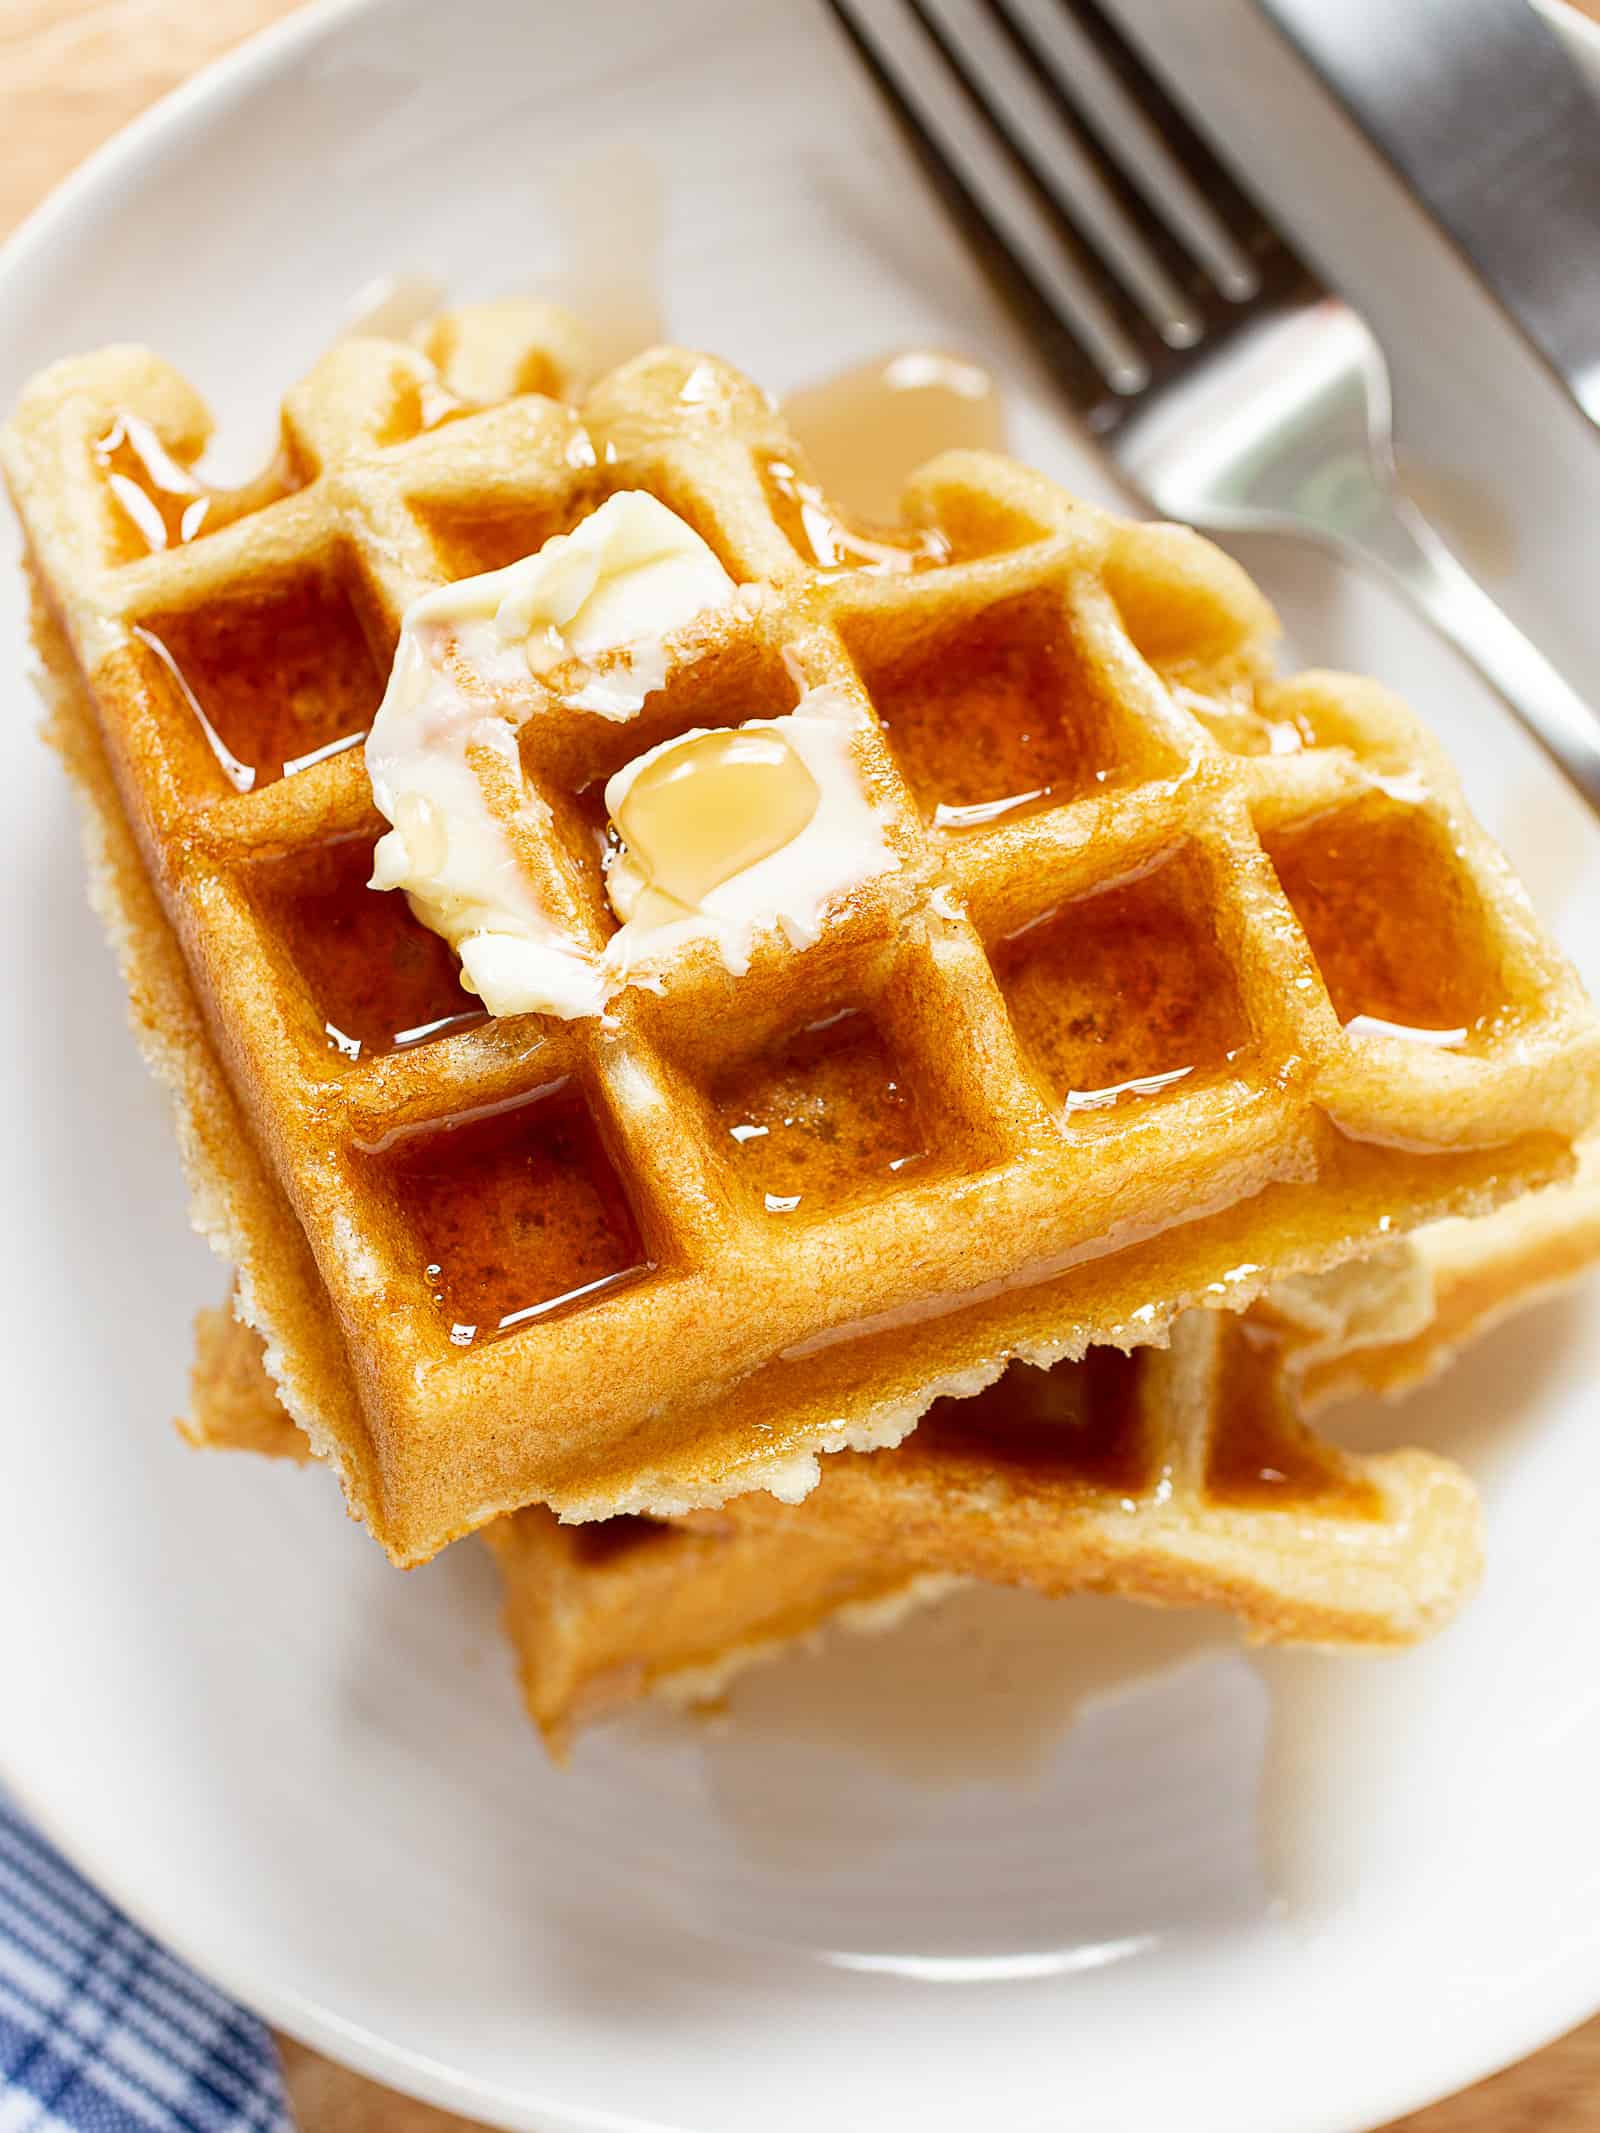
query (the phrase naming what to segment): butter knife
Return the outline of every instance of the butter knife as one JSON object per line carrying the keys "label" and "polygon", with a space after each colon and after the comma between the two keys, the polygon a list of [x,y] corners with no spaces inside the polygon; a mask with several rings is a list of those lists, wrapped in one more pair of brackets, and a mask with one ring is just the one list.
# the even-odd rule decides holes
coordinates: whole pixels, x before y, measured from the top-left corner
{"label": "butter knife", "polygon": [[1259,0],[1419,198],[1588,416],[1600,425],[1600,105],[1559,35],[1527,0]]}

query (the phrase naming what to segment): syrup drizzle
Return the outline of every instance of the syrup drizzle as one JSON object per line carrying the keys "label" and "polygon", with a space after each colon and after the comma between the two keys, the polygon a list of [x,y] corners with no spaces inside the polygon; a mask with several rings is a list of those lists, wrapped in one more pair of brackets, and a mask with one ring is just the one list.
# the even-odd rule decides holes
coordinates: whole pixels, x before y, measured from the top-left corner
{"label": "syrup drizzle", "polygon": [[124,410],[92,445],[95,461],[118,510],[125,539],[113,560],[124,561],[140,553],[158,553],[179,547],[292,491],[299,482],[281,449],[257,476],[238,487],[212,487],[166,449],[151,424]]}
{"label": "syrup drizzle", "polygon": [[123,412],[94,444],[94,451],[109,489],[148,551],[153,553],[184,544],[199,535],[212,509],[212,498],[204,485],[166,450],[152,427],[140,418]]}
{"label": "syrup drizzle", "polygon": [[199,730],[229,784],[241,794],[307,769],[360,742],[382,697],[384,679],[340,570],[333,566],[303,569],[291,577],[212,601],[192,611],[147,615],[131,632],[162,670],[161,678]]}
{"label": "syrup drizzle", "polygon": [[587,1105],[570,1080],[564,1078],[525,1095],[422,1127],[398,1127],[364,1153],[413,1237],[426,1281],[452,1344],[460,1348],[566,1312],[642,1279],[652,1268],[623,1189]]}
{"label": "syrup drizzle", "polygon": [[933,350],[912,348],[853,367],[785,397],[782,409],[821,491],[841,509],[870,527],[894,526],[906,481],[918,467],[944,451],[961,448],[1003,451],[1006,446],[1004,408],[993,376],[972,362]]}
{"label": "syrup drizzle", "polygon": [[159,661],[171,679],[181,699],[202,733],[214,757],[231,785],[241,794],[251,792],[256,782],[256,767],[241,762],[227,746],[210,720],[173,654],[165,643],[151,631],[136,625],[131,632]]}
{"label": "syrup drizzle", "polygon": [[713,1106],[731,1142],[733,1167],[769,1215],[788,1215],[803,1207],[808,1215],[850,1204],[880,1183],[926,1160],[933,1138],[878,1029],[863,1011],[847,1007],[806,1026],[783,1045],[733,1070],[712,1093]]}
{"label": "syrup drizzle", "polygon": [[1249,756],[1294,754],[1315,743],[1313,737],[1303,723],[1290,719],[1269,719],[1255,708],[1247,688],[1238,688],[1223,694],[1201,691],[1188,684],[1168,680],[1168,688],[1175,701],[1206,726],[1216,740],[1232,753]]}
{"label": "syrup drizzle", "polygon": [[621,847],[642,874],[645,884],[636,914],[642,924],[658,923],[699,910],[705,897],[724,882],[787,845],[809,825],[821,802],[821,791],[803,760],[777,730],[715,730],[686,738],[657,755],[631,781],[612,825]]}
{"label": "syrup drizzle", "polygon": [[787,459],[771,458],[764,463],[763,478],[770,506],[786,537],[803,559],[824,573],[862,570],[879,574],[911,572],[940,565],[949,559],[949,545],[943,535],[932,529],[887,532],[880,536],[854,531],[835,515],[820,486],[807,478]]}

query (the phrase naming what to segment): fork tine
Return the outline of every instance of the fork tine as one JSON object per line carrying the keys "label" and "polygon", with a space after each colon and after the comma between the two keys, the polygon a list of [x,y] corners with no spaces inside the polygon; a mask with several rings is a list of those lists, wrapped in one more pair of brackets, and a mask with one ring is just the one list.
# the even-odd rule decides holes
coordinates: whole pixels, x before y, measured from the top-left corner
{"label": "fork tine", "polygon": [[1137,108],[1143,112],[1170,154],[1255,266],[1264,288],[1276,295],[1307,282],[1310,275],[1251,196],[1242,188],[1118,23],[1098,0],[1055,0],[1062,13],[1069,18]]}
{"label": "fork tine", "polygon": [[968,236],[976,263],[1000,285],[1001,293],[1022,316],[1037,337],[1038,350],[1089,428],[1102,433],[1114,427],[1130,396],[1147,382],[1143,373],[1115,379],[1091,351],[1071,317],[936,134],[875,37],[858,18],[853,0],[826,0],[873,83],[956,220]]}
{"label": "fork tine", "polygon": [[1146,188],[1099,116],[1077,92],[1067,70],[1046,46],[1035,21],[1021,17],[1006,0],[982,0],[987,15],[1024,68],[1130,229],[1194,310],[1209,325],[1222,281],[1197,248],[1186,241]]}
{"label": "fork tine", "polygon": [[[905,1],[951,76],[1015,168],[1081,274],[1093,284],[1109,310],[1152,370],[1161,365],[1167,347],[1187,345],[1197,337],[1199,322],[1160,264],[1150,261],[1145,274],[1129,270],[1109,252],[1073,197],[1071,180],[1056,175],[1030,142],[1021,124],[1014,124],[996,90],[926,0]],[[1029,77],[1044,94],[1047,90],[1024,47],[1020,60]],[[1123,241],[1138,244],[1137,234],[1123,230]]]}

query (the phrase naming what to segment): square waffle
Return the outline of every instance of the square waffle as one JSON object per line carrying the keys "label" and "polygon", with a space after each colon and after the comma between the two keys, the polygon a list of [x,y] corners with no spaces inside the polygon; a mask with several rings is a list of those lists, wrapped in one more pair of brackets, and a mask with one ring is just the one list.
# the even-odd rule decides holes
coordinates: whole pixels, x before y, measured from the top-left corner
{"label": "square waffle", "polygon": [[[381,1543],[404,1564],[530,1501],[575,1518],[677,1514],[762,1487],[803,1494],[824,1451],[895,1444],[940,1395],[978,1392],[1018,1356],[1039,1364],[1150,1339],[1197,1300],[1243,1304],[1278,1275],[1321,1268],[1440,1213],[1477,1211],[1563,1174],[1596,1106],[1600,1042],[1585,1002],[1431,742],[1379,688],[1328,674],[1270,679],[1271,613],[1233,563],[1181,529],[1124,525],[992,454],[947,454],[909,486],[905,527],[886,541],[856,541],[821,504],[766,396],[711,358],[658,349],[611,374],[574,407],[574,360],[548,315],[446,321],[432,347],[346,342],[286,399],[280,461],[250,490],[215,496],[186,473],[209,429],[193,389],[154,356],[124,347],[53,367],[27,389],[0,448],[29,541],[59,730],[91,798],[101,879],[150,1051],[176,1088],[201,1225],[231,1258],[287,1402]],[[695,947],[599,1019],[485,1018],[458,992],[442,944],[360,883],[380,823],[359,753],[406,607],[422,592],[529,552],[621,488],[645,489],[697,528],[735,579],[765,590],[670,639],[667,679],[629,726],[564,708],[531,678],[517,707],[528,802],[547,829],[523,855],[547,905],[596,952],[608,935],[592,811],[599,780],[663,737],[790,710],[804,683],[831,683],[867,712],[858,765],[901,865],[846,900],[809,948],[766,937],[738,980]]]}
{"label": "square waffle", "polygon": [[[1600,1262],[1600,1155],[1588,1150],[1578,1183],[1534,1195],[1485,1219],[1441,1223],[1320,1277],[1287,1281],[1240,1316],[1198,1311],[1177,1322],[1169,1352],[1100,1350],[1044,1373],[1020,1364],[971,1401],[941,1400],[899,1449],[827,1459],[818,1491],[796,1508],[757,1496],[671,1524],[633,1517],[569,1527],[531,1507],[486,1530],[505,1582],[506,1616],[531,1712],[557,1749],[584,1723],[651,1691],[681,1702],[711,1697],[741,1668],[829,1624],[878,1629],[969,1577],[1049,1591],[1108,1590],[1151,1603],[1225,1608],[1257,1639],[1376,1646],[1406,1643],[1442,1624],[1471,1589],[1479,1557],[1478,1527],[1470,1486],[1450,1462],[1417,1450],[1361,1458],[1334,1449],[1305,1426],[1306,1411],[1344,1393],[1397,1390],[1436,1374],[1477,1336]],[[196,1444],[306,1459],[311,1449],[276,1398],[257,1337],[227,1310],[200,1314],[188,1436]]]}
{"label": "square waffle", "polygon": [[[1481,1555],[1476,1495],[1451,1462],[1418,1450],[1356,1458],[1321,1441],[1299,1417],[1287,1347],[1248,1316],[1198,1309],[1175,1322],[1169,1348],[1099,1349],[1046,1371],[1018,1363],[976,1397],[939,1400],[897,1449],[827,1457],[820,1486],[798,1506],[758,1492],[671,1523],[635,1515],[565,1526],[543,1507],[529,1507],[485,1529],[505,1582],[505,1613],[531,1714],[558,1750],[576,1727],[649,1691],[684,1701],[709,1697],[745,1665],[831,1623],[878,1628],[963,1580],[1025,1586],[1044,1593],[1111,1592],[1159,1605],[1223,1609],[1259,1640],[1377,1646],[1410,1643],[1445,1622],[1473,1587]],[[227,1311],[201,1314],[188,1434],[195,1443],[304,1457],[310,1449],[275,1398],[256,1336]],[[1378,1291],[1388,1292],[1399,1327],[1411,1327],[1413,1290],[1403,1261],[1370,1271],[1363,1300],[1370,1321]]]}

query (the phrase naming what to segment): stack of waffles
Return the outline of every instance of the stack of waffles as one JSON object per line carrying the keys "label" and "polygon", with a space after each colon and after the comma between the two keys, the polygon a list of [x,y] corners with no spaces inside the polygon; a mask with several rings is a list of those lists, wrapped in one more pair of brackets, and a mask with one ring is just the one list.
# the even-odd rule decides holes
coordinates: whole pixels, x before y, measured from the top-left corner
{"label": "stack of waffles", "polygon": [[[224,492],[194,474],[210,421],[193,388],[154,355],[125,346],[54,366],[28,388],[3,438],[4,466],[27,536],[52,733],[85,800],[92,888],[124,966],[138,1035],[172,1092],[199,1225],[236,1271],[231,1309],[202,1319],[191,1437],[331,1464],[353,1513],[401,1566],[481,1529],[500,1563],[527,1701],[549,1739],[647,1690],[709,1694],[743,1661],[834,1620],[878,1620],[965,1578],[1230,1610],[1258,1637],[1373,1646],[1411,1641],[1449,1618],[1477,1574],[1479,1514],[1466,1476],[1422,1451],[1358,1458],[1313,1435],[1307,1413],[1335,1393],[1426,1376],[1478,1328],[1600,1253],[1600,1190],[1577,1173],[1600,1103],[1600,1028],[1434,743],[1380,687],[1327,672],[1276,678],[1273,615],[1237,566],[1185,530],[1119,522],[995,454],[947,452],[911,478],[896,527],[851,526],[819,492],[770,398],[716,359],[661,347],[593,380],[577,322],[533,304],[446,313],[406,340],[347,340],[285,399],[280,454],[259,482]],[[757,908],[736,953],[710,921],[618,926],[618,792],[709,734],[784,735],[826,706],[836,761],[876,855],[804,915]],[[423,699],[403,678],[407,644],[430,643],[471,729],[450,770],[500,842],[501,900],[598,993],[586,1003],[462,990],[473,943],[461,901],[369,887],[379,837],[424,841],[376,776],[368,728]],[[522,560],[641,497],[666,511],[728,589],[642,644],[501,641]],[[756,881],[772,840],[722,887]]]}

